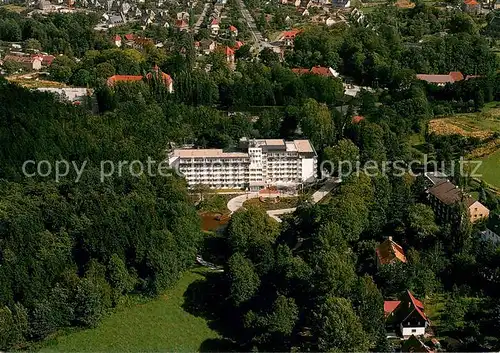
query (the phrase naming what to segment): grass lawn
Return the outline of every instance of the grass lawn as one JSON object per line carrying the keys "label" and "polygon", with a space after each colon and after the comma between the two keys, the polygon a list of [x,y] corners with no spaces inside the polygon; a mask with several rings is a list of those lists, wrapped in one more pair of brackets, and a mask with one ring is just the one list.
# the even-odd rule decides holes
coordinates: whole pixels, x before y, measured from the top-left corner
{"label": "grass lawn", "polygon": [[500,148],[499,150],[482,159],[482,164],[480,167],[478,172],[482,175],[481,179],[483,179],[486,183],[490,184],[495,187],[500,188]]}
{"label": "grass lawn", "polygon": [[[206,340],[219,338],[218,334],[209,327],[206,320],[188,313],[182,307],[184,300],[184,294],[190,284],[205,277],[193,271],[187,271],[176,286],[158,298],[150,301],[134,303],[127,307],[119,309],[105,318],[98,328],[78,331],[57,337],[49,342],[40,352],[142,352],[149,351],[178,352],[192,352],[199,351],[201,344]],[[198,273],[205,270],[197,269]]]}
{"label": "grass lawn", "polygon": [[20,13],[26,9],[26,7],[16,5],[12,4],[8,4],[0,6],[0,8],[3,8],[9,11],[14,12]]}

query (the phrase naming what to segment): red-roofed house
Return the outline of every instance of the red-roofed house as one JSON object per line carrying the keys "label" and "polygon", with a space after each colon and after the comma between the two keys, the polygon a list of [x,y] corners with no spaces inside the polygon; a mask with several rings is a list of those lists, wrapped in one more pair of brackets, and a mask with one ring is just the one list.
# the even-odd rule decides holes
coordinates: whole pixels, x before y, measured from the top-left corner
{"label": "red-roofed house", "polygon": [[352,121],[353,124],[358,124],[362,121],[365,120],[365,117],[357,115],[358,116],[353,116]]}
{"label": "red-roofed house", "polygon": [[474,0],[465,0],[463,3],[463,10],[467,12],[477,13],[480,9],[480,5],[478,1]]}
{"label": "red-roofed house", "polygon": [[36,57],[37,58],[41,61],[42,66],[43,66],[47,67],[51,65],[55,58],[55,56],[51,55],[33,54],[35,55],[31,55],[32,58]]}
{"label": "red-roofed house", "polygon": [[211,22],[209,26],[210,29],[212,34],[215,35],[217,35],[220,29],[219,20],[216,18],[214,18]]}
{"label": "red-roofed house", "polygon": [[240,41],[236,41],[235,44],[234,48],[232,49],[236,50],[240,49],[244,44],[244,43]]}
{"label": "red-roofed house", "polygon": [[462,73],[457,71],[453,71],[446,75],[440,74],[441,75],[427,74],[417,74],[416,77],[417,79],[425,81],[431,84],[435,84],[439,86],[443,86],[447,84],[448,83],[452,83],[460,81],[464,79],[464,77]]}
{"label": "red-roofed house", "polygon": [[231,25],[230,24],[229,29],[231,36],[236,37],[238,36],[238,30],[235,26]]}
{"label": "red-roofed house", "polygon": [[42,58],[39,56],[32,56],[34,57],[26,56],[10,55],[6,55],[3,59],[3,63],[10,62],[16,62],[20,64],[25,70],[31,71],[36,70],[40,70],[42,67]]}
{"label": "red-roofed house", "polygon": [[406,339],[413,335],[417,336],[421,336],[425,334],[425,330],[429,326],[430,322],[424,311],[423,303],[414,297],[412,293],[408,290],[400,301],[384,301],[384,311],[386,318],[386,322],[389,330],[391,329],[395,329],[400,333],[402,337]]}
{"label": "red-roofed house", "polygon": [[187,21],[183,19],[177,19],[175,22],[175,27],[180,31],[185,31],[189,29],[189,25]]}
{"label": "red-roofed house", "polygon": [[226,46],[225,49],[224,49],[227,61],[229,64],[230,65],[234,65],[235,61],[235,57],[234,50],[229,47]]}
{"label": "red-roofed house", "polygon": [[116,83],[133,82],[141,81],[143,80],[143,76],[139,75],[113,75],[107,79],[107,85],[111,87],[115,85]]}
{"label": "red-roofed house", "polygon": [[133,34],[125,34],[124,37],[126,41],[133,41],[135,39],[135,35]]}
{"label": "red-roofed house", "polygon": [[297,74],[305,74],[309,73],[311,74],[318,75],[326,77],[338,77],[339,74],[333,69],[330,67],[326,67],[316,66],[310,69],[300,68],[296,68],[292,69],[293,72]]}
{"label": "red-roofed house", "polygon": [[294,30],[286,31],[282,32],[282,33],[280,36],[280,41],[283,42],[283,45],[286,46],[290,47],[294,45],[294,41],[297,35],[303,31],[298,29],[292,29]]}
{"label": "red-roofed house", "polygon": [[114,43],[117,47],[121,47],[122,43],[122,39],[121,36],[117,35],[115,35],[114,38]]}
{"label": "red-roofed house", "polygon": [[406,263],[406,259],[404,251],[402,247],[398,244],[392,240],[392,237],[388,237],[385,241],[381,243],[376,247],[377,263],[379,265],[385,265],[394,263],[399,262]]}
{"label": "red-roofed house", "polygon": [[107,85],[112,88],[115,84],[120,83],[126,83],[137,82],[142,81],[145,77],[148,81],[152,79],[156,76],[161,75],[161,79],[162,83],[166,86],[169,93],[173,93],[173,81],[170,75],[164,73],[159,70],[158,66],[155,66],[151,72],[147,73],[144,77],[140,75],[113,75],[107,79]]}

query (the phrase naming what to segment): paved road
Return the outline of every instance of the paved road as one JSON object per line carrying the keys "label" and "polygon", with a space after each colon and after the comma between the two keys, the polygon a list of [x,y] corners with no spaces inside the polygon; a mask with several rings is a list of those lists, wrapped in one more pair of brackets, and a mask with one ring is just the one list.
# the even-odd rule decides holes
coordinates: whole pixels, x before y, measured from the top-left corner
{"label": "paved road", "polygon": [[267,47],[271,49],[272,45],[269,42],[265,41],[263,36],[258,29],[254,20],[252,16],[245,5],[243,0],[236,0],[239,6],[243,16],[254,38],[255,44],[258,49]]}
{"label": "paved road", "polygon": [[250,193],[246,193],[242,195],[240,195],[229,200],[227,204],[227,207],[231,213],[235,212],[236,211],[240,208],[241,208],[244,202],[249,199],[258,197],[258,193],[256,192],[252,192]]}
{"label": "paved road", "polygon": [[197,21],[193,28],[193,32],[196,34],[199,30],[202,23],[206,15],[206,13],[211,3],[205,3],[204,6],[204,8]]}

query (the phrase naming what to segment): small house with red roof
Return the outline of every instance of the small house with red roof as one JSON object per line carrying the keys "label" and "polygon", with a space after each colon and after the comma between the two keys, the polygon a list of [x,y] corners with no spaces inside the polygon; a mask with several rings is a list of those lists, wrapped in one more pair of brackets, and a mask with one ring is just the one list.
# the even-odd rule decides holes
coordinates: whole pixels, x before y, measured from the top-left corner
{"label": "small house with red roof", "polygon": [[304,68],[293,68],[292,71],[297,74],[312,74],[327,77],[338,77],[339,73],[334,70],[334,69],[330,67],[314,66],[314,67],[310,69]]}
{"label": "small house with red roof", "polygon": [[235,50],[235,51],[241,48],[244,44],[244,43],[240,41],[236,41],[235,43],[235,47],[234,45],[233,50]]}
{"label": "small house with red roof", "polygon": [[285,31],[281,33],[279,41],[281,41],[282,42],[284,46],[291,47],[293,47],[296,36],[302,32],[302,30],[297,29],[293,29],[289,31]]}
{"label": "small house with red roof", "polygon": [[470,13],[476,13],[480,11],[480,4],[478,1],[474,0],[465,0],[463,3],[463,10]]}
{"label": "small house with red roof", "polygon": [[150,80],[154,78],[160,79],[167,89],[169,93],[173,93],[173,81],[170,75],[163,73],[156,65],[152,71],[148,73],[144,76],[138,75],[113,75],[107,79],[107,83],[108,87],[113,87],[117,84],[122,83],[131,83],[136,82],[143,81],[143,79]]}
{"label": "small house with red roof", "polygon": [[115,45],[115,46],[120,47],[121,47],[122,44],[122,40],[121,36],[117,35],[115,35],[113,40]]}
{"label": "small house with red roof", "polygon": [[218,35],[220,28],[219,19],[214,17],[210,23],[209,28],[210,29],[212,34],[214,35]]}
{"label": "small house with red roof", "polygon": [[182,31],[187,31],[189,29],[189,25],[187,21],[184,19],[177,19],[175,22],[175,26],[177,30]]}
{"label": "small house with red roof", "polygon": [[230,35],[233,37],[237,37],[238,35],[238,30],[235,26],[231,25],[230,24],[229,29]]}
{"label": "small house with red roof", "polygon": [[404,338],[407,339],[413,335],[416,336],[423,336],[430,322],[424,311],[424,306],[422,302],[414,297],[414,296],[408,289],[400,300],[388,301],[384,301],[384,312],[386,319],[386,323],[388,331],[394,330]]}
{"label": "small house with red roof", "polygon": [[226,46],[224,50],[226,57],[226,59],[229,65],[232,66],[235,64],[235,53],[233,49],[229,47]]}
{"label": "small house with red roof", "polygon": [[124,37],[126,41],[134,41],[135,37],[135,35],[130,33],[129,34],[125,34]]}
{"label": "small house with red roof", "polygon": [[444,86],[449,83],[453,83],[464,80],[464,77],[462,73],[458,71],[454,71],[447,74],[437,74],[439,75],[431,74],[417,74],[416,77],[419,80],[425,81],[430,84],[434,84],[438,86]]}
{"label": "small house with red roof", "polygon": [[357,116],[353,116],[352,121],[351,119],[352,124],[358,124],[362,122],[362,121],[366,119],[365,118],[364,116],[356,115]]}
{"label": "small house with red roof", "polygon": [[397,262],[406,263],[406,257],[403,248],[398,244],[391,239],[393,238],[389,236],[385,241],[381,243],[376,247],[377,263],[379,266],[382,265],[392,264]]}

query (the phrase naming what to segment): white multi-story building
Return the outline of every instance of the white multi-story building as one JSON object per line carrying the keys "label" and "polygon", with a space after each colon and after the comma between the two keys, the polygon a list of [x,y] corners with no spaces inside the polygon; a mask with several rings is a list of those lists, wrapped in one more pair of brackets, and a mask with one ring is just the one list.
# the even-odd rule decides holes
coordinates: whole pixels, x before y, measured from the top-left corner
{"label": "white multi-story building", "polygon": [[287,186],[292,187],[317,180],[317,154],[309,140],[303,140],[285,141],[281,139],[255,139],[249,140],[244,138],[240,140],[240,146],[245,152],[225,152],[221,149],[176,149],[169,154],[169,165],[182,173],[190,186],[202,184],[212,188],[248,188],[252,190],[259,190],[266,186]]}

